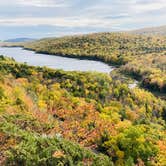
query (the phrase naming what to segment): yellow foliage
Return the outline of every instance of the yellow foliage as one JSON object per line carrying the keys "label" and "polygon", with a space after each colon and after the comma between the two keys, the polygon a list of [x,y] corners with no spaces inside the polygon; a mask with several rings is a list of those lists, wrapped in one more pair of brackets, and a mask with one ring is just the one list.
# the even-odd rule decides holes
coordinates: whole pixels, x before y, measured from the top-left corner
{"label": "yellow foliage", "polygon": [[52,157],[56,158],[60,158],[65,157],[65,155],[63,151],[55,151],[52,156]]}
{"label": "yellow foliage", "polygon": [[123,159],[124,157],[124,152],[119,150],[115,152],[117,153],[116,154],[118,158]]}

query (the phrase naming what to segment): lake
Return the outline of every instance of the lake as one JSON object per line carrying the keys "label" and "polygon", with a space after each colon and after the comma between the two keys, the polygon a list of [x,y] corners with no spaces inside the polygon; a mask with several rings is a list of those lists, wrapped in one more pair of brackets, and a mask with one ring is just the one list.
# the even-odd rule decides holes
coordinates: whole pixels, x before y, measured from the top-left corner
{"label": "lake", "polygon": [[91,60],[82,60],[73,58],[61,57],[62,56],[43,54],[33,52],[35,51],[24,50],[23,48],[17,47],[0,47],[0,55],[4,55],[5,56],[14,58],[17,62],[25,62],[29,65],[36,66],[45,66],[51,68],[58,69],[62,69],[66,71],[95,71],[105,73],[110,73],[115,68],[112,66],[110,66],[102,62]]}

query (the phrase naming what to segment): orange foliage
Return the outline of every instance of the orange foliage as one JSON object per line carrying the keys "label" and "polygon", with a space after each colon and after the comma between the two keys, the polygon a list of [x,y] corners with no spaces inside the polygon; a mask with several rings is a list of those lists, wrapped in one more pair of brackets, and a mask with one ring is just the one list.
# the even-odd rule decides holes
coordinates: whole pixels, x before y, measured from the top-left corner
{"label": "orange foliage", "polygon": [[65,110],[63,109],[57,110],[55,115],[59,118],[61,133],[64,137],[76,141],[85,146],[94,146],[97,139],[98,140],[99,139],[102,133],[106,130],[110,132],[110,133],[113,132],[114,129],[112,124],[108,121],[100,118],[99,113],[97,112],[92,104],[87,104],[87,103],[83,105],[78,107],[72,110]]}

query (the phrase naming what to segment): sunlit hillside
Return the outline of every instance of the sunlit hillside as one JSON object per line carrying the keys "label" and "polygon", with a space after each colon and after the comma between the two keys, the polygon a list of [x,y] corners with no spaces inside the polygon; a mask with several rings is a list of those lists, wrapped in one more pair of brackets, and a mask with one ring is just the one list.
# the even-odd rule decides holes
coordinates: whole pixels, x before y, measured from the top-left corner
{"label": "sunlit hillside", "polygon": [[59,165],[107,165],[126,165],[139,164],[143,163],[147,165],[155,163],[159,165],[165,162],[165,151],[166,137],[164,128],[166,119],[165,114],[166,102],[155,97],[150,93],[138,88],[130,90],[127,85],[115,80],[112,80],[110,76],[104,74],[79,72],[67,72],[37,67],[33,67],[18,63],[8,58],[0,56],[0,99],[0,138],[1,142],[0,147],[1,152],[0,154],[1,164],[12,165]]}

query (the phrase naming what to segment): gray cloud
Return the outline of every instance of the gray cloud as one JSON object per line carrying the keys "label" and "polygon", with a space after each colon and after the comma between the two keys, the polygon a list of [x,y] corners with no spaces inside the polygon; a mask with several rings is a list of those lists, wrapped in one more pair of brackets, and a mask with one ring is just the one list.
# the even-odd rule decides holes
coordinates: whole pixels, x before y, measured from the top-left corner
{"label": "gray cloud", "polygon": [[[54,34],[58,34],[51,31],[54,29],[52,28],[50,33],[46,27],[55,27],[56,31],[60,27],[65,27],[59,34],[74,33],[75,29],[81,28],[81,32],[104,31],[120,30],[124,30],[136,28],[140,28],[148,26],[155,26],[159,25],[166,24],[166,0],[7,0],[3,1],[0,1],[0,23],[1,27],[9,27],[7,30],[11,29],[12,32],[12,27],[18,27],[22,28],[23,33],[25,31],[25,27],[29,27],[30,31],[35,34],[36,28],[33,26],[37,27],[41,26],[45,27],[45,34],[48,35],[49,33]],[[42,33],[44,33],[44,29],[42,29]],[[0,34],[2,31],[0,28]]]}

